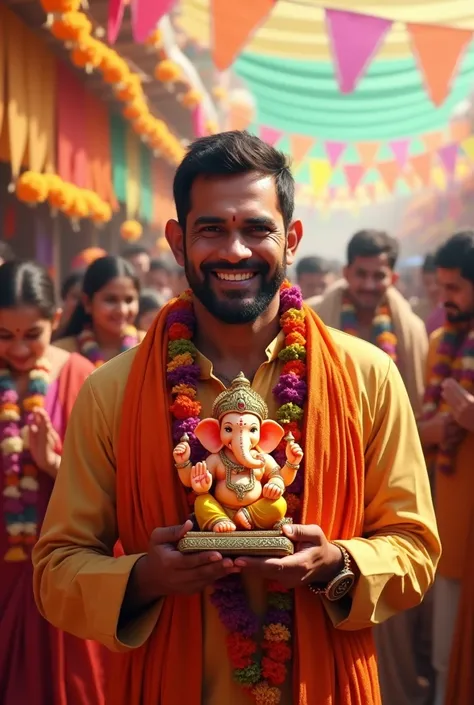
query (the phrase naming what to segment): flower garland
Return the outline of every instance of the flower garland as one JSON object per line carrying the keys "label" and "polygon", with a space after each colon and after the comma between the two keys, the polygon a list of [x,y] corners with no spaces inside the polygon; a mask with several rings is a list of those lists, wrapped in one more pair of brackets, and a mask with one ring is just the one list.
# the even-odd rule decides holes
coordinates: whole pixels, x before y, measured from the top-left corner
{"label": "flower garland", "polygon": [[[397,363],[397,338],[394,332],[390,308],[386,305],[381,305],[376,312],[372,324],[372,328],[371,341],[380,349],[386,353]],[[341,315],[341,327],[343,332],[357,337],[359,336],[357,315],[355,307],[346,293],[342,301]]]}
{"label": "flower garland", "polygon": [[[448,323],[445,327],[437,348],[435,361],[430,373],[430,378],[424,396],[422,420],[428,420],[439,411],[448,411],[449,407],[442,398],[442,384],[445,379],[452,377],[467,391],[474,394],[474,331],[470,330],[466,335],[466,327]],[[462,437],[454,442],[447,442],[442,444],[434,451],[428,451],[428,460],[434,461],[436,469],[446,474],[450,474],[454,471],[453,462]]]}
{"label": "flower garland", "polygon": [[[268,609],[263,626],[263,642],[258,644],[259,620],[249,607],[239,575],[231,575],[217,583],[211,599],[218,612],[220,620],[227,630],[227,648],[233,671],[234,680],[247,690],[257,705],[278,705],[281,697],[280,686],[285,682],[291,655],[293,593],[274,583],[268,584]],[[195,322],[191,293],[188,289],[171,305],[166,324],[168,332],[168,351],[167,380],[173,400],[170,409],[173,418],[172,427],[173,442],[178,443],[184,433],[188,434],[193,464],[205,458],[207,453],[193,433],[200,420],[201,406],[197,396],[200,367],[195,363],[197,351],[192,341],[195,330]],[[280,289],[280,324],[285,336],[285,346],[278,355],[283,364],[279,380],[272,392],[280,405],[275,416],[285,431],[285,436],[291,431],[297,443],[301,440],[301,430],[307,393],[306,372],[306,324],[301,291],[285,282]],[[288,507],[288,515],[295,520],[299,520],[304,483],[303,468],[301,468],[285,496]],[[280,466],[284,466],[286,442],[282,440],[273,455]],[[195,495],[189,491],[189,504],[193,507]]]}
{"label": "flower garland", "polygon": [[[98,344],[92,329],[87,327],[77,336],[79,352],[93,363],[97,368],[103,365],[106,361]],[[124,352],[138,344],[138,336],[137,329],[130,325],[125,328],[121,341],[121,347],[120,352]]]}
{"label": "flower garland", "polygon": [[4,474],[3,507],[9,547],[4,557],[4,561],[19,561],[26,560],[27,556],[25,549],[32,547],[36,541],[38,523],[37,510],[38,488],[38,470],[28,450],[28,431],[33,419],[33,410],[39,407],[44,408],[46,396],[50,380],[51,366],[48,360],[41,358],[30,372],[27,393],[23,403],[23,416],[20,407],[19,397],[14,380],[9,369],[0,369],[0,444]]}

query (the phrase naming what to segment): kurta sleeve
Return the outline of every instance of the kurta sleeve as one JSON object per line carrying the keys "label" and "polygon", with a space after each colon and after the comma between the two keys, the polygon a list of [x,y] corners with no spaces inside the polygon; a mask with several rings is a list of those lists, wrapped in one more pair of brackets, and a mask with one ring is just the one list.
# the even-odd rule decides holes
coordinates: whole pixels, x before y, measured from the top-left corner
{"label": "kurta sleeve", "polygon": [[115,507],[115,463],[110,430],[103,412],[96,399],[90,379],[87,379],[78,396],[69,420],[64,444],[61,464],[43,524],[41,535],[33,551],[35,599],[41,614],[53,625],[80,638],[95,640],[116,651],[123,651],[141,646],[150,635],[159,617],[161,602],[156,603],[136,620],[118,629],[122,604],[132,568],[143,554],[113,557],[113,549],[118,537]]}
{"label": "kurta sleeve", "polygon": [[375,411],[370,435],[365,451],[366,474],[365,495],[365,516],[363,537],[336,542],[348,551],[360,571],[360,575],[347,605],[323,601],[334,626],[347,630],[361,629],[382,622],[397,613],[418,605],[432,583],[441,551],[428,476],[414,417],[402,379],[391,361],[387,375],[379,390],[367,390],[375,396]]}

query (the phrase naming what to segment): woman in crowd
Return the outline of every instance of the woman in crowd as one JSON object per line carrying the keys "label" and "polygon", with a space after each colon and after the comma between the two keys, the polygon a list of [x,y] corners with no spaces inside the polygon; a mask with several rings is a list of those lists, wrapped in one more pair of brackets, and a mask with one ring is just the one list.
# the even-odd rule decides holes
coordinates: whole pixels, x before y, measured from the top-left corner
{"label": "woman in crowd", "polygon": [[107,256],[95,260],[86,270],[83,281],[81,299],[77,305],[65,330],[63,338],[55,342],[57,346],[65,350],[78,352],[89,360],[97,367],[140,342],[144,335],[143,331],[137,331],[134,323],[138,314],[139,304],[140,285],[132,265],[120,257]]}
{"label": "woman in crowd", "polygon": [[104,705],[102,675],[106,652],[98,644],[79,640],[52,627],[39,615],[33,598],[31,551],[39,533],[59,465],[63,438],[73,403],[82,384],[94,366],[79,355],[66,352],[51,345],[51,337],[58,320],[53,284],[46,271],[34,262],[11,261],[0,266],[0,489],[2,497],[2,515],[0,529],[0,699],[2,705],[50,705]]}
{"label": "woman in crowd", "polygon": [[146,289],[141,292],[139,299],[139,311],[136,321],[136,325],[139,330],[146,332],[152,324],[158,312],[167,301],[166,297],[153,289]]}
{"label": "woman in crowd", "polygon": [[84,272],[81,270],[77,270],[70,273],[64,280],[61,287],[61,296],[62,308],[61,315],[58,327],[52,340],[61,338],[81,297],[82,287]]}

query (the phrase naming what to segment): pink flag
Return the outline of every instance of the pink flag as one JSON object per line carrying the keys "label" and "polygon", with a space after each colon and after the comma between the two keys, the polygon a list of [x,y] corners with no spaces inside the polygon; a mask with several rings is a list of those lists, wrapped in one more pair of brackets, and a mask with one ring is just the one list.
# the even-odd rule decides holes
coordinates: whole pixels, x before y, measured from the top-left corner
{"label": "pink flag", "polygon": [[206,133],[205,123],[206,123],[204,107],[199,103],[194,109],[192,113],[192,117],[193,131],[195,136],[198,137],[204,136]]}
{"label": "pink flag", "polygon": [[155,29],[157,24],[165,14],[169,13],[177,0],[132,0],[132,23],[133,37],[136,42],[144,42],[151,33]]}
{"label": "pink flag", "polygon": [[274,146],[279,141],[283,134],[282,131],[271,127],[261,126],[260,129],[260,139],[272,146]]}
{"label": "pink flag", "polygon": [[358,164],[348,164],[344,165],[344,169],[348,185],[352,193],[356,190],[360,183],[364,175],[366,170],[362,165]]}
{"label": "pink flag", "polygon": [[335,167],[340,158],[347,147],[347,143],[338,141],[325,141],[325,148],[328,159],[332,167]]}
{"label": "pink flag", "polygon": [[438,155],[443,165],[445,171],[448,176],[454,176],[456,168],[457,159],[458,153],[458,144],[448,144],[438,149]]}
{"label": "pink flag", "polygon": [[408,161],[410,144],[410,140],[408,138],[406,139],[395,140],[389,143],[389,145],[392,151],[396,161],[400,168],[403,169]]}
{"label": "pink flag", "polygon": [[326,21],[336,68],[337,79],[341,93],[350,93],[355,90],[358,82],[362,78],[385,36],[392,25],[393,21],[352,12],[325,9]]}
{"label": "pink flag", "polygon": [[119,33],[123,18],[124,10],[126,4],[126,0],[109,0],[108,11],[107,36],[109,44],[114,44]]}

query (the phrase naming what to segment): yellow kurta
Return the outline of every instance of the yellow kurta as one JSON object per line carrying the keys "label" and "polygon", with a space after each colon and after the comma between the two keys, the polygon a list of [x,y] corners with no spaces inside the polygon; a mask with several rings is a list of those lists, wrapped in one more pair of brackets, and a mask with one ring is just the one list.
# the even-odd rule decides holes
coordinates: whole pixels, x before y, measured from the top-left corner
{"label": "yellow kurta", "polygon": [[[443,552],[439,565],[439,574],[446,578],[460,580],[465,570],[465,562],[470,559],[470,552],[472,548],[467,541],[474,515],[473,469],[474,447],[474,433],[467,433],[459,447],[454,462],[454,470],[452,474],[448,475],[438,472],[434,480],[435,488],[435,505],[440,537],[443,548]],[[430,346],[428,358],[428,376],[435,363],[437,348],[444,329],[440,329],[433,333],[430,339]]]}
{"label": "yellow kurta", "polygon": [[[114,558],[111,554],[118,536],[115,506],[115,463],[124,391],[135,352],[131,350],[119,356],[93,374],[85,384],[69,422],[62,462],[40,538],[34,552],[35,573],[34,584],[36,599],[42,614],[55,625],[82,637],[100,641],[113,650],[125,651],[139,647],[149,636],[159,619],[160,602],[135,621],[117,631],[122,602],[131,570],[141,554]],[[331,331],[353,384],[360,411],[366,466],[364,537],[339,542],[350,552],[360,571],[360,577],[353,591],[350,611],[323,599],[328,615],[335,627],[348,630],[360,629],[381,622],[399,611],[417,605],[432,582],[440,551],[429,485],[416,426],[404,385],[396,368],[387,356],[371,345],[336,331]],[[225,645],[225,632],[207,595],[203,595],[204,652],[203,705],[248,705],[248,698],[232,680]],[[268,403],[270,415],[274,417],[276,408],[272,393],[281,369],[278,353],[284,341],[281,333],[266,350],[267,359],[256,373],[252,386]],[[213,401],[224,386],[213,375],[210,361],[201,356],[197,359],[202,371],[199,392],[203,417],[210,415]],[[248,581],[246,586],[253,610],[263,612],[265,601],[262,584]],[[290,693],[284,692],[281,705],[291,705]]]}

